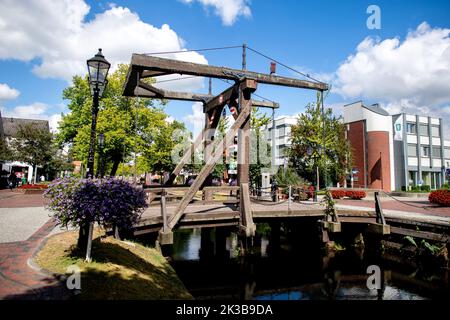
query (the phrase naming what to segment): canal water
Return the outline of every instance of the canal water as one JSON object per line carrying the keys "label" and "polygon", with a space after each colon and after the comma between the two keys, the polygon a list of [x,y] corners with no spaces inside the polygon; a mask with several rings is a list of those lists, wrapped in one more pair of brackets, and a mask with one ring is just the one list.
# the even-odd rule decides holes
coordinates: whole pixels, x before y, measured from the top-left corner
{"label": "canal water", "polygon": [[[328,253],[321,249],[320,242],[311,241],[311,237],[289,237],[282,234],[276,238],[264,232],[265,226],[258,226],[258,230],[262,230],[262,235],[256,237],[252,243],[248,243],[246,255],[242,255],[244,245],[233,229],[218,228],[212,229],[177,230],[174,235],[174,245],[171,252],[171,263],[181,280],[196,299],[271,300],[397,300],[449,299],[448,271],[439,267],[423,268],[402,260],[394,262],[381,257],[379,253],[371,252],[367,249],[356,249],[348,245],[345,250]],[[367,285],[368,279],[374,272],[367,270],[370,265],[379,267],[380,289],[369,289]],[[376,284],[372,277],[368,284]]]}

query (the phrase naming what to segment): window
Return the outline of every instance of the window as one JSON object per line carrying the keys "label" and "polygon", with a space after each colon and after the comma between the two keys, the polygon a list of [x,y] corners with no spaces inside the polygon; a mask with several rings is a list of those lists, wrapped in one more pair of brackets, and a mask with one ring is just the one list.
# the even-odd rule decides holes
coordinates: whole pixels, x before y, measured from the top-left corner
{"label": "window", "polygon": [[440,137],[440,127],[438,126],[432,126],[431,129],[432,137]]}
{"label": "window", "polygon": [[416,134],[416,124],[414,123],[407,123],[406,126],[406,130],[408,134]]}
{"label": "window", "polygon": [[407,152],[408,156],[417,157],[417,145],[408,145],[407,150]]}
{"label": "window", "polygon": [[445,148],[444,151],[444,156],[446,159],[450,159],[450,148]]}
{"label": "window", "polygon": [[278,137],[284,136],[285,134],[285,128],[284,126],[280,126],[279,128],[278,126]]}
{"label": "window", "polygon": [[421,153],[422,157],[429,157],[430,155],[430,150],[429,146],[421,146]]}
{"label": "window", "polygon": [[420,124],[419,127],[419,134],[422,136],[428,136],[428,125],[424,124]]}
{"label": "window", "polygon": [[439,147],[433,146],[432,149],[432,157],[435,158],[440,158],[441,156],[441,148]]}

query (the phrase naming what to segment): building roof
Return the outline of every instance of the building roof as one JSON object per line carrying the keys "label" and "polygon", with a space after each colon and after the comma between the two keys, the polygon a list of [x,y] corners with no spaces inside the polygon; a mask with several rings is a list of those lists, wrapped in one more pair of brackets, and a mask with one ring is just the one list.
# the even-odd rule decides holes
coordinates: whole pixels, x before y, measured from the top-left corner
{"label": "building roof", "polygon": [[15,137],[17,134],[19,127],[25,125],[32,124],[38,129],[44,129],[49,131],[49,124],[47,120],[27,119],[14,118],[2,117],[1,119],[1,123],[0,130],[2,130],[2,134],[7,137]]}
{"label": "building roof", "polygon": [[375,113],[385,116],[389,116],[390,114],[384,109],[379,106],[379,104],[374,104],[369,106],[363,105],[361,105],[365,108]]}

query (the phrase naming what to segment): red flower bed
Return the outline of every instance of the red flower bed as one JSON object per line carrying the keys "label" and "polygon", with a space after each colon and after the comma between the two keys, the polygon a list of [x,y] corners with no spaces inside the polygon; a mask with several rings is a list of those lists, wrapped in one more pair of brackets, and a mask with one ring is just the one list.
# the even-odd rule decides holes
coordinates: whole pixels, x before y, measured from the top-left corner
{"label": "red flower bed", "polygon": [[442,206],[450,206],[450,190],[434,190],[436,191],[432,191],[429,195],[429,199],[430,203],[438,204]]}
{"label": "red flower bed", "polygon": [[350,197],[348,198],[359,200],[366,197],[366,192],[364,191],[360,191],[350,190],[345,192],[347,197]]}
{"label": "red flower bed", "polygon": [[346,191],[344,190],[331,190],[331,194],[333,199],[340,199],[346,196]]}
{"label": "red flower bed", "polygon": [[43,184],[26,184],[28,185],[23,185],[18,187],[18,189],[22,189],[26,190],[33,189],[39,189],[39,190],[43,189],[47,189],[47,185]]}

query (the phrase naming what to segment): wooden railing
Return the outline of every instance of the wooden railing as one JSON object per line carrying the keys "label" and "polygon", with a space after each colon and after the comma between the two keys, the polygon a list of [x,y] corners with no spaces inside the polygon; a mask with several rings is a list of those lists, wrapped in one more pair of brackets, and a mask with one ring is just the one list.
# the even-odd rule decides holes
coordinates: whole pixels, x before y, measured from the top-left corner
{"label": "wooden railing", "polygon": [[[240,188],[237,186],[208,186],[197,192],[193,200],[195,203],[204,204],[222,203],[227,204],[234,204],[238,202],[237,196]],[[161,200],[161,195],[164,191],[165,197],[165,201],[169,204],[173,204],[178,203],[189,189],[189,187],[154,187],[155,188],[144,189],[148,195],[148,201],[149,205],[159,205]]]}

